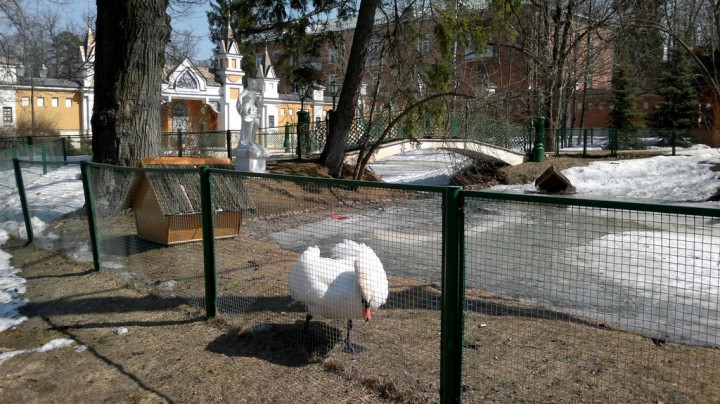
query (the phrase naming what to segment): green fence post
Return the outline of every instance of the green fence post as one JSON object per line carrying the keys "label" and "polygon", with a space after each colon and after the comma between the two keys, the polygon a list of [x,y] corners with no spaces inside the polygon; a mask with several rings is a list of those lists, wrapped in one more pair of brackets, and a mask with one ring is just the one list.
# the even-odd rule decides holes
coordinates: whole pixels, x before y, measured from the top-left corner
{"label": "green fence post", "polygon": [[181,130],[179,130],[177,131],[178,151],[178,157],[183,157],[183,134]]}
{"label": "green fence post", "polygon": [[559,128],[561,129],[555,131],[555,156],[560,156],[561,140],[564,136],[564,134],[565,128]]}
{"label": "green fence post", "polygon": [[29,244],[33,241],[34,237],[30,215],[24,185],[22,174],[19,161],[16,157],[13,157],[13,164],[16,183],[17,187],[26,229],[28,239],[27,244]]}
{"label": "green fence post", "polygon": [[200,167],[200,174],[201,206],[203,240],[204,262],[205,294],[206,318],[212,318],[217,315],[218,295],[217,276],[216,272],[215,251],[214,224],[214,214],[212,206],[212,181],[208,167]]}
{"label": "green fence post", "polygon": [[43,141],[41,141],[41,159],[43,163],[42,168],[43,166],[43,175],[47,174],[47,154],[46,143],[43,139]]}
{"label": "green fence post", "polygon": [[59,139],[61,140],[61,144],[63,159],[63,161],[67,162],[67,151],[66,138],[62,137]]}
{"label": "green fence post", "polygon": [[583,157],[587,157],[587,149],[588,133],[588,129],[584,129],[583,132]]}
{"label": "green fence post", "polygon": [[93,264],[95,271],[99,271],[101,266],[99,234],[97,230],[95,204],[91,181],[92,180],[87,161],[81,161],[80,165],[85,201],[85,206],[88,222],[93,260]]}
{"label": "green fence post", "polygon": [[309,129],[309,112],[302,110],[297,111],[298,120],[297,129],[297,158],[301,160],[304,143],[307,137],[307,133]]}
{"label": "green fence post", "polygon": [[464,323],[465,292],[464,283],[464,255],[463,244],[464,226],[463,203],[460,187],[447,187],[443,193],[442,250],[443,263],[442,268],[441,344],[440,387],[441,403],[460,402],[462,390],[462,354]]}
{"label": "green fence post", "polygon": [[671,133],[671,142],[672,152],[672,156],[675,156],[676,154],[676,132],[674,128],[673,129]]}
{"label": "green fence post", "polygon": [[543,162],[545,158],[544,151],[544,135],[545,117],[541,115],[542,116],[538,116],[538,123],[536,131],[537,131],[534,148],[533,149],[533,162]]}
{"label": "green fence post", "polygon": [[232,143],[231,145],[232,140],[231,136],[231,132],[228,128],[228,130],[226,130],[226,140],[227,154],[229,159],[232,159]]}
{"label": "green fence post", "polygon": [[617,146],[618,148],[617,140],[617,129],[613,128],[609,128],[609,136],[611,157],[616,157],[617,155]]}
{"label": "green fence post", "polygon": [[290,139],[290,123],[286,121],[285,127],[284,138],[284,142],[283,144],[285,153],[289,153],[292,151],[292,147]]}

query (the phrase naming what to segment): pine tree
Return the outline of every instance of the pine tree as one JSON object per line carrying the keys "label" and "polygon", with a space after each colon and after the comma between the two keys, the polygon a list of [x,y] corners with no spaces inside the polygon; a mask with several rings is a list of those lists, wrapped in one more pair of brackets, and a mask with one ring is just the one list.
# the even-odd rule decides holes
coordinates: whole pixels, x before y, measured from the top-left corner
{"label": "pine tree", "polygon": [[660,130],[660,136],[668,140],[673,135],[680,140],[692,126],[692,121],[697,109],[697,95],[693,85],[693,77],[689,62],[683,50],[676,48],[672,48],[669,53],[669,59],[663,63],[663,68],[658,81],[659,87],[656,93],[664,99],[656,105],[656,111],[650,118],[651,126]]}
{"label": "pine tree", "polygon": [[614,66],[612,76],[612,92],[610,103],[613,108],[609,115],[608,122],[610,126],[618,131],[618,140],[623,146],[631,148],[643,148],[644,144],[637,139],[636,134],[637,130],[642,126],[639,122],[639,118],[643,115],[636,107],[637,102],[636,89],[627,67],[624,63],[620,63]]}

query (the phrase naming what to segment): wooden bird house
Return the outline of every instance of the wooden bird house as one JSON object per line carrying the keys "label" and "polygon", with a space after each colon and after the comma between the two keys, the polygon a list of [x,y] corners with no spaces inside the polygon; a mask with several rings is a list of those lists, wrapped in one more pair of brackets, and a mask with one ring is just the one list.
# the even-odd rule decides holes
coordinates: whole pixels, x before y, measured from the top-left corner
{"label": "wooden bird house", "polygon": [[553,164],[547,170],[542,173],[535,181],[536,188],[540,193],[559,194],[574,193],[575,189],[570,182],[568,178],[561,173]]}
{"label": "wooden bird house", "polygon": [[[165,170],[150,170],[138,173],[134,180],[130,194],[130,200],[135,216],[138,238],[165,245],[202,240],[202,223],[199,167],[206,166],[233,170],[234,166],[229,158],[192,158],[158,157],[141,159],[140,166],[146,168],[161,168]],[[254,210],[254,205],[243,184],[241,177],[232,175],[215,175],[213,179],[213,204],[215,232],[215,238],[231,237],[239,234],[244,212]]]}

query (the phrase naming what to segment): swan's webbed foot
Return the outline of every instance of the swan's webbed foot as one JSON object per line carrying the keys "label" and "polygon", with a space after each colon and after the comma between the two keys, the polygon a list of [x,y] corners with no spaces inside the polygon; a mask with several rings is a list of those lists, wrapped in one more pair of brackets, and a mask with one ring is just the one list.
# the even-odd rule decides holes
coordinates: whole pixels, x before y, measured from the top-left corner
{"label": "swan's webbed foot", "polygon": [[367,350],[365,347],[355,344],[351,342],[352,320],[350,319],[347,323],[347,334],[344,342],[342,351],[349,354],[354,355],[363,352]]}

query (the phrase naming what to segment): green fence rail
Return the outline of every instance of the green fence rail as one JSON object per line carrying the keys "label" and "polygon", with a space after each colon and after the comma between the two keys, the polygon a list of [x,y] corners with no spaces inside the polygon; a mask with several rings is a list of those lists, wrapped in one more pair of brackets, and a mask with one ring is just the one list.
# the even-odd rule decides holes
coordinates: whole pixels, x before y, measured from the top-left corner
{"label": "green fence rail", "polygon": [[[353,341],[363,355],[332,355],[332,366],[344,377],[362,379],[365,371],[394,387],[387,399],[403,401],[475,402],[516,400],[539,401],[602,400],[612,397],[625,401],[643,397],[655,402],[668,396],[680,401],[718,401],[720,389],[715,380],[720,360],[720,274],[716,266],[720,259],[720,209],[708,206],[663,205],[464,190],[458,188],[387,184],[241,172],[216,168],[188,167],[181,169],[124,168],[84,162],[81,167],[85,196],[85,216],[66,217],[52,232],[84,225],[86,240],[96,254],[95,267],[158,293],[182,299],[205,310],[207,317],[222,317],[256,335],[254,344],[273,352],[272,361],[288,366],[308,365],[307,354],[325,357],[345,339],[346,320],[317,317],[306,323],[305,310],[292,304],[287,273],[307,247],[317,246],[324,257],[344,238],[368,244],[383,264],[390,282],[386,302],[369,323],[353,325]],[[314,386],[289,382],[274,386],[299,401],[314,400],[324,384],[338,382],[334,373],[318,377]],[[32,193],[27,190],[44,177],[35,161],[16,161],[24,183],[17,188],[27,194],[28,212],[32,212]]]}
{"label": "green fence rail", "polygon": [[[12,160],[15,158],[26,160],[46,162],[67,161],[67,147],[65,138],[50,138],[50,140],[44,140],[47,138],[33,137],[24,137],[20,138],[0,138],[0,169],[12,169]],[[45,165],[43,170],[47,170],[47,165]]]}

